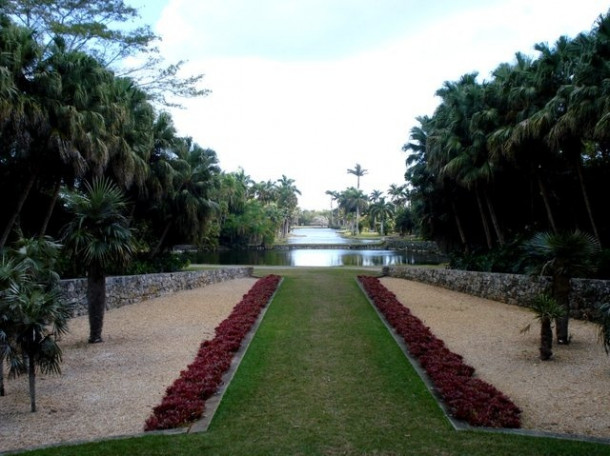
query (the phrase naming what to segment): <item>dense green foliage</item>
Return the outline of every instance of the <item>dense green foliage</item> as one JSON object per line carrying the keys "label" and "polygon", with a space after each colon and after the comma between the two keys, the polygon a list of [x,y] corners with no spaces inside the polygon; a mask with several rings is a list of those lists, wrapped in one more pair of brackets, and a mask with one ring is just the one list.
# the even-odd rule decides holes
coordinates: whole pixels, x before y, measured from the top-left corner
{"label": "dense green foliage", "polygon": [[58,286],[59,278],[54,271],[59,249],[59,245],[46,238],[19,239],[16,249],[5,249],[0,256],[0,396],[4,395],[3,375],[4,361],[9,365],[9,376],[29,375],[31,411],[36,412],[36,372],[40,371],[45,374],[60,372],[61,351],[57,343],[59,337],[67,331],[67,322],[70,316],[68,304],[61,299]]}
{"label": "dense green foliage", "polygon": [[410,140],[403,148],[408,153],[406,179],[410,187],[411,206],[424,236],[437,241],[444,249],[454,252],[461,262],[471,263],[476,252],[488,256],[483,262],[509,254],[506,248],[541,231],[570,232],[576,229],[588,232],[602,245],[610,243],[610,213],[606,210],[610,169],[609,139],[610,93],[607,82],[610,75],[610,16],[600,16],[592,29],[573,38],[560,37],[553,46],[542,43],[536,44],[537,56],[531,58],[518,52],[513,63],[502,63],[493,71],[491,80],[479,82],[476,73],[466,74],[456,81],[447,81],[436,93],[441,102],[432,115],[418,117],[419,125],[411,129]]}
{"label": "dense green foliage", "polygon": [[[237,245],[260,245],[272,243],[277,236],[285,236],[294,218],[298,191],[293,180],[283,176],[275,182],[253,183],[244,172],[226,173],[220,169],[215,151],[202,148],[189,137],[179,136],[170,115],[156,109],[151,89],[130,78],[119,76],[109,68],[121,58],[147,49],[153,37],[146,28],[127,33],[111,26],[134,17],[135,11],[118,0],[111,2],[96,1],[74,2],[57,0],[48,2],[2,2],[0,13],[0,190],[3,195],[0,205],[0,249],[16,241],[20,232],[26,236],[47,235],[58,239],[63,227],[77,222],[70,210],[71,201],[83,196],[89,184],[102,177],[113,183],[126,198],[123,216],[134,240],[133,253],[140,261],[135,269],[141,270],[166,255],[177,243],[213,248],[222,243]],[[79,274],[84,265],[61,258],[59,264],[67,267],[65,274]],[[114,262],[113,272],[127,272]],[[163,260],[164,268],[173,262]]]}

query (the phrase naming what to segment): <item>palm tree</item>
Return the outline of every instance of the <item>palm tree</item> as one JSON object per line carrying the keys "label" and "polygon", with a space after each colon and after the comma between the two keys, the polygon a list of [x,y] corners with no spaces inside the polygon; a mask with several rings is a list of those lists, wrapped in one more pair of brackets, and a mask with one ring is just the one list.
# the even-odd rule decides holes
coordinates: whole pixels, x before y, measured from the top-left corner
{"label": "palm tree", "polygon": [[183,243],[198,243],[200,237],[203,233],[205,224],[211,219],[212,212],[218,208],[217,204],[211,200],[211,193],[213,188],[217,183],[217,177],[220,171],[217,165],[218,160],[214,151],[210,149],[203,149],[189,138],[182,138],[182,144],[174,149],[175,156],[168,159],[172,169],[173,178],[165,189],[166,195],[158,206],[158,211],[161,218],[160,222],[163,229],[154,248],[151,249],[150,258],[154,257],[167,246],[172,238],[168,237],[171,233],[176,241]]}
{"label": "palm tree", "polygon": [[593,272],[595,268],[595,256],[599,250],[599,244],[595,238],[587,234],[577,231],[572,232],[564,232],[557,234],[546,232],[536,234],[524,245],[526,260],[530,262],[530,273],[542,275],[552,275],[552,290],[551,297],[565,310],[564,315],[557,319],[556,326],[556,336],[558,344],[569,344],[570,340],[568,330],[570,307],[569,299],[570,287],[570,278],[585,277]]}
{"label": "palm tree", "polygon": [[35,69],[43,52],[34,38],[34,31],[15,26],[4,16],[0,16],[0,67],[2,71],[2,119],[0,123],[3,162],[11,164],[11,173],[13,177],[19,175],[12,184],[19,188],[9,213],[2,219],[5,223],[0,236],[0,248],[5,246],[36,178],[31,167],[36,166],[29,156],[32,140],[31,133],[42,126],[46,121],[44,110],[32,92],[37,86],[31,75],[36,73]]}
{"label": "palm tree", "polygon": [[14,349],[14,323],[8,308],[7,293],[12,284],[26,281],[25,265],[21,262],[16,261],[13,255],[9,255],[9,250],[5,249],[0,258],[0,396],[5,396],[4,379],[4,361],[10,358],[17,359],[12,353]]}
{"label": "palm tree", "polygon": [[[552,356],[552,346],[553,342],[552,325],[552,321],[560,318],[565,315],[565,309],[557,303],[555,299],[546,294],[542,294],[535,297],[531,303],[530,307],[536,315],[536,319],[540,321],[541,328],[540,339],[540,360],[549,360]],[[530,324],[521,331],[525,332],[530,329]]]}
{"label": "palm tree", "polygon": [[[29,379],[31,411],[36,412],[36,371],[38,367],[44,373],[60,373],[61,351],[56,341],[57,337],[67,332],[67,322],[70,316],[69,306],[61,299],[58,287],[59,277],[53,270],[60,246],[48,238],[21,239],[17,250],[12,252],[14,269],[10,275],[3,274],[3,279],[8,279],[8,286],[3,293],[0,302],[3,318],[9,323],[8,331],[4,333],[10,368],[9,375],[19,375],[27,371]],[[3,265],[11,267],[7,262]]]}
{"label": "palm tree", "polygon": [[356,163],[354,169],[348,169],[347,172],[348,174],[352,174],[356,176],[357,178],[357,189],[360,189],[360,177],[361,177],[368,173],[368,170],[362,168],[360,164]]}
{"label": "palm tree", "polygon": [[330,196],[330,214],[329,223],[330,227],[334,227],[333,218],[333,201],[335,201],[339,198],[339,194],[337,191],[327,190],[324,193]]}
{"label": "palm tree", "polygon": [[[348,169],[346,173],[355,175],[357,178],[357,184],[356,189],[359,190],[360,188],[360,177],[361,177],[368,173],[368,170],[362,168],[360,164],[356,163],[354,169]],[[359,234],[359,228],[360,208],[361,204],[356,204],[356,229],[354,233]]]}
{"label": "palm tree", "polygon": [[301,194],[300,190],[294,185],[295,180],[283,175],[277,181],[277,188],[278,196],[277,203],[279,208],[283,214],[283,220],[281,234],[282,237],[286,237],[290,231],[293,214],[298,204],[298,199],[297,195]]}
{"label": "palm tree", "polygon": [[26,283],[14,284],[7,290],[6,301],[13,310],[12,314],[14,336],[24,360],[21,364],[12,363],[11,375],[18,375],[23,372],[19,366],[26,366],[29,379],[31,411],[36,413],[36,370],[38,366],[43,373],[60,373],[61,351],[56,341],[56,337],[67,332],[67,321],[70,317],[69,308],[62,302],[58,290],[47,291],[35,284]]}
{"label": "palm tree", "polygon": [[132,234],[127,219],[123,214],[127,203],[120,189],[108,179],[95,179],[92,184],[84,183],[84,193],[72,192],[67,195],[67,208],[72,214],[74,218],[64,227],[63,236],[65,247],[74,260],[82,263],[87,268],[87,297],[90,328],[89,343],[102,342],[102,331],[106,297],[105,286],[106,269],[112,264],[123,263],[130,257],[134,250]]}
{"label": "palm tree", "polygon": [[391,184],[387,191],[387,192],[390,197],[391,201],[395,206],[402,207],[407,205],[409,201],[409,192],[406,185],[401,185]]}
{"label": "palm tree", "polygon": [[386,202],[384,197],[381,197],[379,200],[373,203],[369,207],[369,213],[373,219],[373,225],[378,220],[380,224],[380,233],[382,236],[386,233],[384,228],[386,220],[394,215],[395,209],[394,204],[390,202]]}
{"label": "palm tree", "polygon": [[383,192],[379,190],[375,189],[370,193],[369,198],[369,200],[373,203],[377,202],[383,195]]}
{"label": "palm tree", "polygon": [[368,201],[367,196],[360,190],[353,187],[350,187],[342,192],[341,192],[339,200],[339,207],[343,209],[346,214],[355,213],[354,225],[352,229],[352,234],[359,234],[359,219],[360,213],[366,209]]}

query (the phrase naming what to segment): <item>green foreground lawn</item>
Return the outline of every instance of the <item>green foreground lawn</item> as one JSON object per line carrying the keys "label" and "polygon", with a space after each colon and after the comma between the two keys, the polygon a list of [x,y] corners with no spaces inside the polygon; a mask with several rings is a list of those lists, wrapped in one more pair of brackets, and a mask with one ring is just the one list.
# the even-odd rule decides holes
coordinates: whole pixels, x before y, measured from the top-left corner
{"label": "green foreground lawn", "polygon": [[31,454],[59,455],[382,455],[610,455],[610,446],[592,443],[481,432],[458,432],[452,428],[357,285],[354,277],[363,271],[332,268],[307,269],[293,268],[268,270],[255,268],[256,275],[279,274],[285,277],[207,432],[198,434],[157,435],[41,450]]}

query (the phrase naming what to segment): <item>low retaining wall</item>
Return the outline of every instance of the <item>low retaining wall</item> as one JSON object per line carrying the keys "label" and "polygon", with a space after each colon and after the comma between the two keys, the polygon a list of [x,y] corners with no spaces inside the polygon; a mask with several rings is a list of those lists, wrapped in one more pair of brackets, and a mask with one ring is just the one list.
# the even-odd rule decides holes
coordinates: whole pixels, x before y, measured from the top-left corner
{"label": "low retaining wall", "polygon": [[[114,276],[106,278],[106,308],[111,309],[184,290],[197,288],[229,280],[251,276],[253,269],[249,267],[229,268],[195,271],[125,276]],[[73,279],[71,280],[62,280],[60,284],[63,298],[70,304],[73,317],[88,314],[86,297],[87,279]]]}
{"label": "low retaining wall", "polygon": [[[430,284],[488,299],[527,307],[533,298],[540,293],[550,292],[551,282],[550,277],[533,277],[525,275],[479,272],[445,269],[397,266],[384,267],[384,274],[391,277],[402,278]],[[570,304],[572,317],[583,319],[593,319],[595,315],[595,306],[599,303],[610,302],[610,281],[604,280],[572,279],[571,284]]]}

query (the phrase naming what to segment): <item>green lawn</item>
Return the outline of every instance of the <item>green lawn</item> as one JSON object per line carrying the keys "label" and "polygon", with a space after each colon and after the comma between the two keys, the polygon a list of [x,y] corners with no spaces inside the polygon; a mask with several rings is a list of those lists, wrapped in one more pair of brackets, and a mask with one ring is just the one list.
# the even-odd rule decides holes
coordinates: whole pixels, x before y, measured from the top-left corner
{"label": "green lawn", "polygon": [[206,434],[158,435],[42,450],[34,454],[63,455],[393,455],[610,455],[610,446],[573,441],[480,432],[458,432],[452,428],[358,287],[354,276],[363,272],[341,268],[300,269],[256,269],[255,273],[260,276],[270,273],[279,274],[285,278],[230,386]]}

